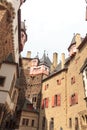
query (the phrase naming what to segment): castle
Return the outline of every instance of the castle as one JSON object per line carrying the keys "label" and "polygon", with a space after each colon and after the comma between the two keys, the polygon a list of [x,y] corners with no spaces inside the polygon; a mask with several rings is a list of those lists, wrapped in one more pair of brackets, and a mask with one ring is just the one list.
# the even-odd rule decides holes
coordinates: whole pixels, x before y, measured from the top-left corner
{"label": "castle", "polygon": [[1,50],[0,57],[0,129],[3,130],[61,130],[87,130],[87,34],[83,39],[78,33],[74,35],[68,48],[69,57],[65,57],[64,53],[61,54],[61,60],[58,64],[58,53],[56,52],[53,53],[53,61],[50,60],[48,56],[45,52],[40,60],[38,55],[31,59],[31,51],[28,51],[26,57],[21,57],[20,53],[22,51],[26,41],[27,41],[27,36],[26,32],[25,23],[21,21],[21,11],[20,7],[26,0],[1,0],[0,3],[0,49]]}

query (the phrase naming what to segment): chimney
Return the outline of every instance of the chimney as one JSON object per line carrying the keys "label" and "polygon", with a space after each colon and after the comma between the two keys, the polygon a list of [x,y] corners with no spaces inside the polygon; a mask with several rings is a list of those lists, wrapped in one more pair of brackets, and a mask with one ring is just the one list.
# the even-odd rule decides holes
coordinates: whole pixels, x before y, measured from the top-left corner
{"label": "chimney", "polygon": [[57,64],[58,60],[58,55],[55,51],[55,53],[53,53],[53,67],[56,68],[58,63]]}
{"label": "chimney", "polygon": [[61,55],[61,69],[65,68],[64,67],[65,61],[65,54],[63,52]]}
{"label": "chimney", "polygon": [[78,48],[78,46],[79,46],[81,42],[81,38],[80,34],[77,33],[75,37],[76,44],[76,48]]}
{"label": "chimney", "polygon": [[27,51],[27,55],[26,58],[31,58],[31,51]]}

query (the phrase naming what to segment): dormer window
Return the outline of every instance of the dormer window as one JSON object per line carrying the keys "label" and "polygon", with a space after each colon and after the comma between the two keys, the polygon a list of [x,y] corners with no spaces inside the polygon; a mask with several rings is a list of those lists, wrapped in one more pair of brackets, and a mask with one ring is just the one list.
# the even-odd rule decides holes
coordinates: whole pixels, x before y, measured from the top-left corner
{"label": "dormer window", "polygon": [[2,86],[4,86],[5,78],[6,77],[0,76],[0,86],[4,87]]}

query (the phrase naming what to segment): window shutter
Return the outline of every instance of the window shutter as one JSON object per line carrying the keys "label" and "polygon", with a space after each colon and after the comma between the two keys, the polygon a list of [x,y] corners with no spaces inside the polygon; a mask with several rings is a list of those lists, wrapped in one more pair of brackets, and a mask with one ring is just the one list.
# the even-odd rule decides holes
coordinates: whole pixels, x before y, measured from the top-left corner
{"label": "window shutter", "polygon": [[44,90],[46,90],[46,84],[44,87]]}
{"label": "window shutter", "polygon": [[46,98],[46,108],[48,108],[48,104],[49,98]]}
{"label": "window shutter", "polygon": [[78,104],[78,95],[79,94],[75,93],[75,103]]}
{"label": "window shutter", "polygon": [[54,107],[54,95],[52,98],[52,107]]}
{"label": "window shutter", "polygon": [[61,104],[61,96],[59,95],[57,95],[57,106],[60,106]]}
{"label": "window shutter", "polygon": [[43,110],[44,106],[44,98],[42,101],[41,107]]}

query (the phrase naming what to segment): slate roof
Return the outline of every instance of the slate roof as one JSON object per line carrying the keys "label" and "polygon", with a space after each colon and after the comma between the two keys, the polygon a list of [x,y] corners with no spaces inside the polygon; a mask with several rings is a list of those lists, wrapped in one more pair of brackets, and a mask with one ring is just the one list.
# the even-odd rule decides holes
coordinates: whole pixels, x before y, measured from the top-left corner
{"label": "slate roof", "polygon": [[42,65],[42,64],[47,66],[50,67],[52,63],[51,62],[48,56],[46,56],[45,52],[40,60],[40,65]]}

